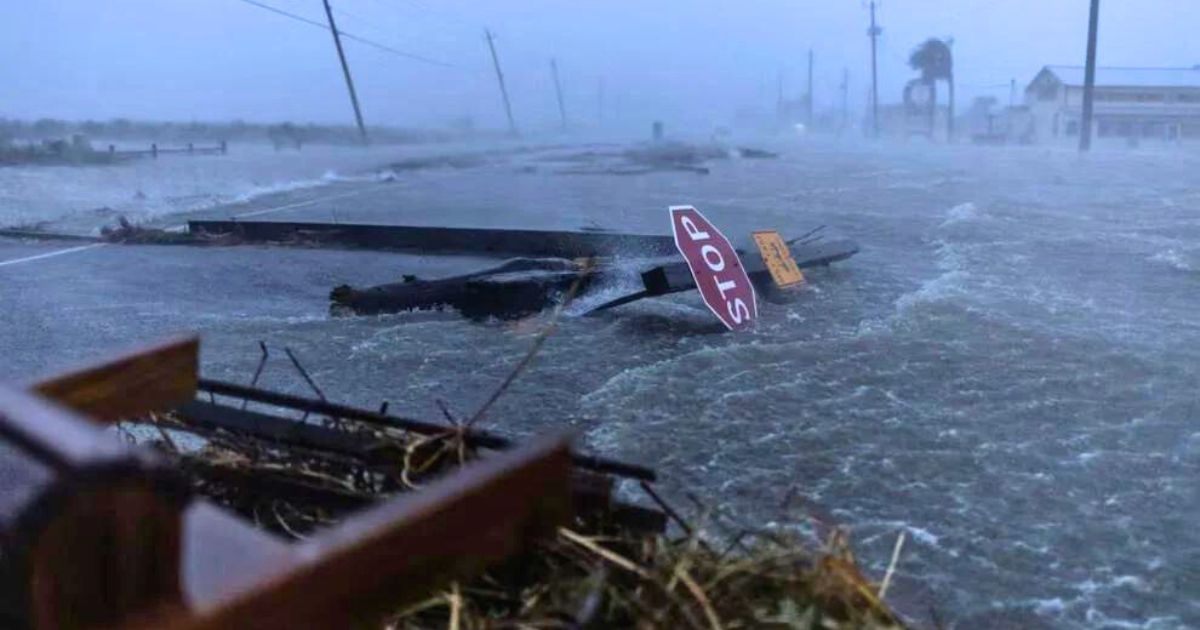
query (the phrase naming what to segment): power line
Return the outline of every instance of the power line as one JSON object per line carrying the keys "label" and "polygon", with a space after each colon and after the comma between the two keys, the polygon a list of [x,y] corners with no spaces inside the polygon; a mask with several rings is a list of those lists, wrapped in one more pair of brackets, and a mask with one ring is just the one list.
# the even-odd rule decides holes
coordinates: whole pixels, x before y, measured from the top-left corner
{"label": "power line", "polygon": [[[474,29],[478,27],[477,23],[459,13],[453,12],[443,7],[434,8],[425,0],[389,0],[397,6],[403,5],[415,10],[415,13],[420,14],[441,22],[446,25],[455,25],[467,28]],[[539,65],[546,57],[555,57],[553,53],[546,51],[534,49],[520,44],[510,44],[508,47],[510,51],[529,58],[537,58]],[[377,0],[382,3],[386,0]],[[496,36],[497,41],[501,38]]]}
{"label": "power line", "polygon": [[[391,47],[344,31],[339,28],[338,32],[343,38],[355,41],[395,55],[428,64],[449,68],[460,68],[452,64],[420,55],[399,50]],[[329,26],[323,23],[253,0],[238,0],[242,2],[303,23],[329,31]]]}
{"label": "power line", "polygon": [[406,4],[436,19],[449,23],[455,23],[464,27],[477,28],[477,24],[457,16],[443,9],[437,11],[421,0],[405,0]]}

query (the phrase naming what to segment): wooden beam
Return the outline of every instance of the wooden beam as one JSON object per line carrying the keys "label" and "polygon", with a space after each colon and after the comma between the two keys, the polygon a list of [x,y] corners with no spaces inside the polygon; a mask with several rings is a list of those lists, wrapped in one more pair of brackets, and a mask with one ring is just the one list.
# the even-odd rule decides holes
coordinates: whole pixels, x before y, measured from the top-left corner
{"label": "wooden beam", "polygon": [[[373,622],[444,587],[451,579],[460,579],[521,549],[533,535],[548,534],[569,517],[571,464],[567,438],[555,437],[483,460],[413,493],[389,501],[293,547],[292,560],[279,562],[279,571],[252,587],[210,602],[195,602],[191,614],[156,620],[155,627],[196,630],[252,626],[263,630],[302,627],[345,627]],[[218,577],[193,574],[192,580],[209,583]]]}
{"label": "wooden beam", "polygon": [[5,612],[23,619],[22,627],[45,628],[111,627],[129,615],[180,600],[179,575],[180,508],[189,495],[185,486],[149,454],[140,453],[100,426],[26,391],[0,387],[0,440],[4,447],[5,500],[0,522],[3,556],[0,560],[0,588]]}
{"label": "wooden beam", "polygon": [[149,412],[166,410],[194,399],[198,380],[199,341],[197,337],[186,337],[138,350],[101,363],[90,365],[39,381],[31,385],[30,389],[47,398],[101,423],[112,423],[122,419],[144,415]]}
{"label": "wooden beam", "polygon": [[301,222],[194,220],[188,222],[190,235],[234,235],[244,242],[298,243],[317,243],[325,245],[386,251],[411,251],[423,254],[440,253],[499,257],[518,256],[541,256],[573,258],[610,256],[620,252],[632,251],[644,256],[672,256],[677,253],[671,236],[664,235],[568,230],[545,230],[445,227]]}

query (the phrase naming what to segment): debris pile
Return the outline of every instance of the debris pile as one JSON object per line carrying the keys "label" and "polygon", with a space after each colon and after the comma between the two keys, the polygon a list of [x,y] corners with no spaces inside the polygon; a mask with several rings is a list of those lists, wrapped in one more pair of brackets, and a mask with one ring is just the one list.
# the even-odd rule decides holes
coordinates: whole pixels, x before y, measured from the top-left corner
{"label": "debris pile", "polygon": [[[468,581],[451,583],[448,589],[394,610],[384,628],[483,628],[508,627],[603,628],[901,628],[903,624],[882,601],[881,587],[862,575],[842,533],[834,531],[821,549],[793,536],[763,529],[722,537],[707,534],[708,516],[692,523],[654,490],[655,471],[625,463],[576,454],[572,491],[575,514],[571,521],[534,547]],[[410,492],[511,444],[505,438],[475,428],[481,414],[459,419],[442,403],[446,424],[438,425],[389,416],[386,404],[377,412],[330,404],[290,350],[287,357],[318,398],[310,399],[201,379],[200,392],[208,395],[167,414],[153,415],[136,423],[157,433],[156,443],[188,474],[198,492],[239,513],[262,528],[298,541],[365,507]],[[633,487],[618,500],[614,486],[619,478]],[[203,446],[189,448],[181,433],[203,439]],[[264,344],[256,382],[269,355]],[[641,496],[637,504],[623,498],[631,493]],[[300,419],[276,414],[281,412],[303,414]],[[266,406],[275,413],[246,408]]]}
{"label": "debris pile", "polygon": [[[879,588],[860,572],[842,534],[833,534],[824,549],[814,549],[799,539],[766,532],[744,532],[730,542],[713,539],[665,503],[644,480],[640,484],[662,511],[614,501],[611,477],[580,469],[574,485],[578,515],[552,539],[466,583],[455,583],[447,591],[396,611],[386,626],[395,628],[490,627],[716,628],[729,627],[828,628],[886,628],[903,626],[880,599]],[[195,481],[197,490],[276,534],[300,539],[377,500],[418,489],[430,480],[486,454],[459,420],[435,435],[371,428],[353,420],[325,418],[325,423],[305,425],[344,442],[341,454],[322,450],[311,440],[306,448],[228,431],[203,431],[208,444],[190,453],[180,448],[173,433],[195,431],[194,410],[156,418],[154,426],[163,431],[161,445],[172,452]],[[665,533],[665,513],[675,520],[674,533]],[[349,446],[357,444],[359,454],[351,455]]]}
{"label": "debris pile", "polygon": [[695,144],[671,141],[661,141],[636,145],[625,149],[595,149],[565,154],[555,154],[544,157],[541,161],[571,165],[555,172],[562,175],[639,175],[660,172],[690,172],[698,174],[710,174],[710,161],[728,159],[735,156],[745,159],[767,159],[778,158],[777,154],[760,149],[746,148],[731,149],[713,144]]}

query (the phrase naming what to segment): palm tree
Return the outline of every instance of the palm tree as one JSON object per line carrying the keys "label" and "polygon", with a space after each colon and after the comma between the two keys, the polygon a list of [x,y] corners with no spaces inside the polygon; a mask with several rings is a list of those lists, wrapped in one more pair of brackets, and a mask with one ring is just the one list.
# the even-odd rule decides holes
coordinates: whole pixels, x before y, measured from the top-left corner
{"label": "palm tree", "polygon": [[948,42],[935,38],[930,38],[913,50],[910,56],[909,65],[921,73],[921,80],[929,86],[931,91],[930,118],[930,132],[932,136],[936,112],[936,81],[946,80],[949,87],[949,110],[947,122],[948,140],[954,136],[954,111],[955,93],[952,56]]}

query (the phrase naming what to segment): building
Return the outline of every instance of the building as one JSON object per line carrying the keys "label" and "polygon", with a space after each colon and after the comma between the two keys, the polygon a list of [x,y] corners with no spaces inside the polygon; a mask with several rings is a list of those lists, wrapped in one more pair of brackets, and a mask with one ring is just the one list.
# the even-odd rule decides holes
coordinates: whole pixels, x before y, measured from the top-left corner
{"label": "building", "polygon": [[[1200,139],[1200,66],[1189,68],[1142,68],[1098,67],[1095,76],[1093,137],[1115,139],[1132,144],[1142,141],[1178,141],[1184,139]],[[1029,112],[1009,133],[1025,142],[1048,143],[1077,141],[1081,124],[1085,68],[1070,66],[1045,66],[1025,89],[1025,105]]]}

